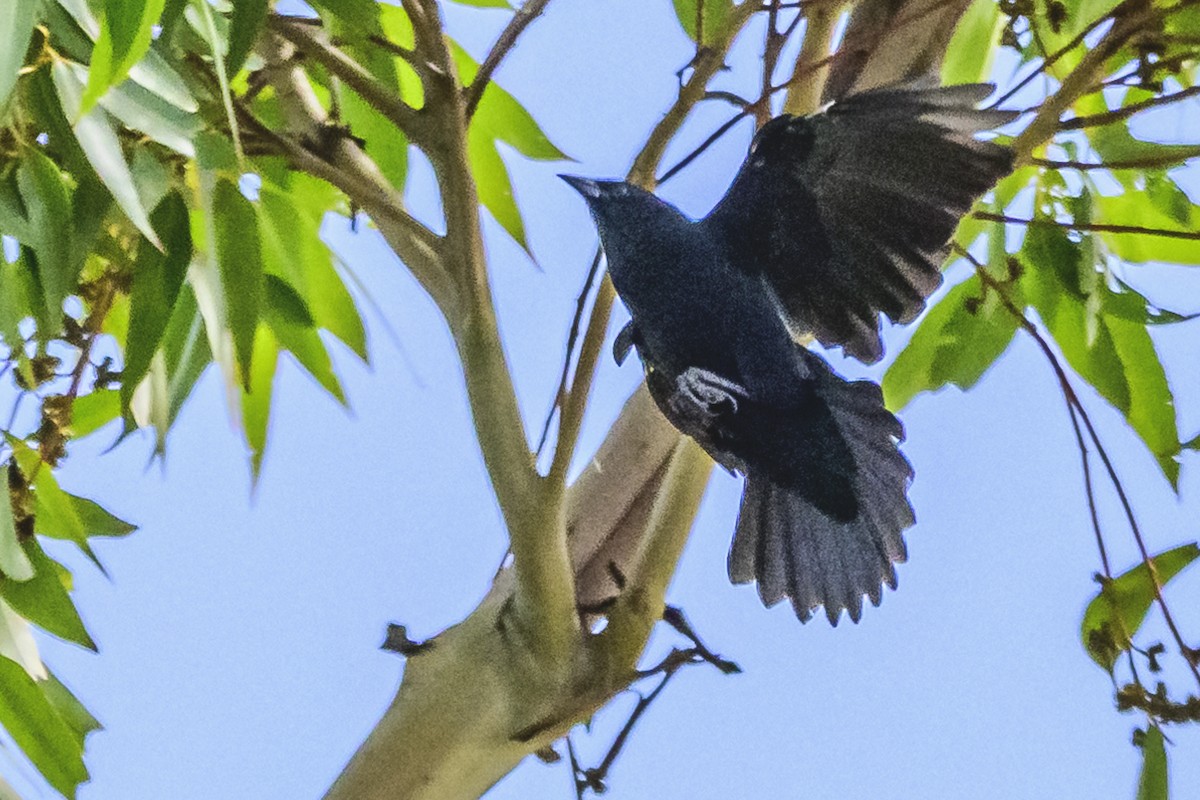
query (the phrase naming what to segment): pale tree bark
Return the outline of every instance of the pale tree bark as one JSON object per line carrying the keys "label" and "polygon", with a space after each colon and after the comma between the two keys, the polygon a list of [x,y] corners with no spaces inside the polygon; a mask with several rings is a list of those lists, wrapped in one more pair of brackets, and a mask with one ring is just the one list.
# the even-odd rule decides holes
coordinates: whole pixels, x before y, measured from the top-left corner
{"label": "pale tree bark", "polygon": [[[291,158],[293,166],[331,182],[364,212],[438,305],[457,346],[480,448],[509,536],[514,564],[498,573],[488,595],[468,617],[409,654],[397,695],[326,796],[332,800],[478,797],[527,757],[556,741],[630,685],[651,630],[663,615],[665,595],[713,465],[697,446],[671,429],[642,388],[633,395],[581,477],[568,488],[566,480],[615,293],[603,279],[583,328],[577,366],[559,398],[560,420],[552,465],[544,477],[535,469],[500,340],[483,246],[478,198],[467,155],[466,131],[486,81],[528,25],[547,8],[550,0],[530,0],[516,13],[470,87],[461,85],[434,0],[404,0],[414,31],[415,47],[400,52],[421,78],[424,99],[419,108],[380,93],[367,74],[312,22],[274,18],[259,48],[288,128],[283,132],[255,128]],[[936,71],[967,0],[873,0],[854,7],[839,50],[831,52],[834,25],[846,4],[813,0],[806,40],[795,63],[781,66],[786,78],[779,85],[778,42],[768,38],[765,89],[782,88],[787,111],[804,114],[842,95]],[[304,71],[314,62],[367,98],[429,156],[437,176],[445,216],[446,234],[435,234],[406,213],[402,192],[388,182],[352,138],[328,135],[332,126]],[[630,180],[652,188],[666,148],[723,64],[735,38],[755,13],[769,13],[773,26],[780,8],[746,1],[733,9],[721,30],[707,32],[676,99],[652,131],[629,173]],[[1018,156],[1026,159],[1054,133],[1061,113],[1088,84],[1091,74],[1063,85],[1018,140]],[[1093,71],[1138,28],[1132,14],[1110,31],[1080,65]],[[762,98],[744,111],[763,120]],[[589,630],[597,615],[608,623],[598,635]],[[247,126],[257,122],[242,108]]]}

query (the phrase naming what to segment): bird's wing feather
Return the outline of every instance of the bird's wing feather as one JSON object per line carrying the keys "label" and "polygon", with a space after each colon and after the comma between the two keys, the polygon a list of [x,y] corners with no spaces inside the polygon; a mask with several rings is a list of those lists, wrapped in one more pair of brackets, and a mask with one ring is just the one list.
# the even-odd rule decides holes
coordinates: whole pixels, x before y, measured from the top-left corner
{"label": "bird's wing feather", "polygon": [[756,137],[749,156],[725,197],[701,224],[718,240],[734,267],[767,277],[794,329],[812,333],[826,346],[842,346],[848,354],[870,363],[883,355],[878,331],[880,311],[899,323],[913,320],[941,281],[940,267],[957,222],[992,184],[1012,168],[1012,152],[1005,146],[975,138],[978,133],[1012,120],[1013,113],[975,108],[993,89],[988,83],[943,87],[908,84],[853,95],[808,118],[783,115],[765,125]]}

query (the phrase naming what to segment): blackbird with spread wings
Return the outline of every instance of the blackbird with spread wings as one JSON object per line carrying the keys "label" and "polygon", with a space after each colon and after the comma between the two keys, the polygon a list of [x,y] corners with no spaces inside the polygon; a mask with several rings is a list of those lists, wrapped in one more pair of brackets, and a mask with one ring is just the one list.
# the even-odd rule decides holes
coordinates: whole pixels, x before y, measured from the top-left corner
{"label": "blackbird with spread wings", "polygon": [[707,217],[694,221],[653,194],[626,182],[562,176],[585,197],[598,228],[614,287],[633,317],[614,343],[618,364],[635,347],[643,363],[649,391],[669,421],[700,444],[716,462],[747,477],[728,565],[733,583],[754,581],[768,607],[787,597],[803,622],[821,605],[835,626],[843,609],[858,622],[865,597],[878,606],[884,584],[896,588],[895,564],[907,558],[902,532],[915,521],[906,493],[914,472],[898,448],[903,426],[884,406],[880,387],[869,381],[846,381],[819,356],[796,342],[803,333],[869,364],[881,359],[880,313],[901,324],[913,321],[942,279],[940,269],[959,219],[1013,165],[1010,149],[977,135],[1013,119],[1011,112],[976,109],[993,88],[986,84],[934,87],[913,84],[876,89],[846,98],[809,117],[783,115],[763,125],[729,191]]}

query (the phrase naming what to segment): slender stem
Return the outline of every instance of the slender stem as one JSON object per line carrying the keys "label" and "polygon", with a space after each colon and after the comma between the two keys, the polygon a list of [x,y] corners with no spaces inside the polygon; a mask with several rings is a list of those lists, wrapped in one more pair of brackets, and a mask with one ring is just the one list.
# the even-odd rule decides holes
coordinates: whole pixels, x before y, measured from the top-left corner
{"label": "slender stem", "polygon": [[1200,667],[1185,655],[1190,651],[1179,630],[1162,593],[1162,582],[1148,549],[1122,482],[1117,474],[1114,466],[1093,425],[1089,415],[1079,399],[1065,371],[1045,338],[1008,297],[1002,286],[971,258],[982,281],[995,290],[1008,311],[1018,320],[1018,324],[1032,336],[1054,371],[1064,396],[1072,411],[1072,421],[1078,414],[1116,492],[1142,559],[1149,573],[1156,602],[1180,651],[1184,656],[1197,683],[1200,684]]}
{"label": "slender stem", "polygon": [[1084,162],[1072,160],[1058,160],[1043,158],[1033,158],[1028,161],[1035,165],[1053,169],[1067,169],[1085,171],[1102,169],[1109,170],[1139,170],[1165,168],[1180,165],[1191,159],[1200,158],[1200,145],[1187,149],[1181,145],[1172,145],[1171,151],[1161,155],[1127,160],[1115,160],[1100,162]]}
{"label": "slender stem", "polygon": [[1200,94],[1200,86],[1193,86],[1168,95],[1161,95],[1117,109],[1102,113],[1069,119],[1060,123],[1060,130],[1075,130],[1106,125],[1125,120],[1143,111],[1172,104]]}
{"label": "slender stem", "polygon": [[1190,240],[1200,240],[1200,231],[1179,230],[1151,228],[1140,226],[1100,223],[1061,222],[1056,220],[1039,218],[1029,219],[1020,218],[989,212],[977,211],[971,215],[978,219],[996,222],[1026,225],[1059,227],[1082,231],[1136,234]]}
{"label": "slender stem", "polygon": [[523,32],[533,21],[543,13],[551,0],[526,0],[502,32],[480,66],[472,82],[464,91],[464,114],[468,119],[472,117],[493,74],[503,60],[512,49]]}

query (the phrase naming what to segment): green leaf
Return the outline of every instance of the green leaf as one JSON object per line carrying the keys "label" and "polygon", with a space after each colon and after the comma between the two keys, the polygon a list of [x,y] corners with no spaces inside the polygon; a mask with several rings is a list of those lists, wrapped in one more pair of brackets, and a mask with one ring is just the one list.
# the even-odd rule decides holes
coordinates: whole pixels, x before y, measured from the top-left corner
{"label": "green leaf", "polygon": [[1144,323],[1134,317],[1128,308],[1134,297],[1113,292],[1097,272],[1092,251],[1087,259],[1082,246],[1071,241],[1063,228],[1037,224],[1028,229],[1021,257],[1026,269],[1020,283],[1073,369],[1121,412],[1152,453],[1172,486],[1177,486],[1179,467],[1177,459],[1180,448],[1173,398],[1164,369]]}
{"label": "green leaf", "polygon": [[48,677],[49,673],[41,658],[31,625],[28,620],[16,613],[4,600],[0,598],[0,655],[10,659],[21,665],[30,676],[39,681]]}
{"label": "green leaf", "polygon": [[723,28],[732,10],[732,2],[728,0],[673,0],[677,16],[684,30],[691,39],[699,43],[707,43],[712,41],[716,32]]}
{"label": "green leaf", "polygon": [[16,581],[26,581],[34,576],[33,566],[20,544],[15,524],[12,499],[7,480],[9,465],[6,464],[0,471],[4,479],[0,489],[0,571],[4,577]]}
{"label": "green leaf", "polygon": [[[1096,222],[1102,223],[1181,232],[1190,234],[1200,230],[1200,211],[1192,204],[1185,207],[1187,222],[1181,223],[1179,217],[1163,211],[1153,200],[1139,193],[1124,193],[1116,196],[1099,196],[1095,198]],[[1189,265],[1200,265],[1200,239],[1179,238],[1140,233],[1119,233],[1105,232],[1100,235],[1106,246],[1121,259],[1131,263],[1162,262]]]}
{"label": "green leaf", "polygon": [[290,286],[285,280],[273,274],[266,274],[266,297],[268,310],[277,315],[283,320],[290,324],[311,328],[315,326],[315,322],[304,300],[295,289]]}
{"label": "green leaf", "polygon": [[268,313],[267,319],[281,346],[290,352],[315,380],[344,406],[346,399],[338,379],[332,368],[332,363],[324,344],[315,329],[294,324],[276,313]]}
{"label": "green leaf", "polygon": [[[52,634],[95,651],[96,646],[84,626],[63,582],[63,574],[69,577],[64,568],[45,554],[35,537],[22,541],[22,547],[35,568],[34,578],[20,582],[8,579],[0,579],[0,594],[14,610],[30,621]],[[49,472],[48,466],[44,471]]]}
{"label": "green leaf", "polygon": [[91,732],[104,728],[101,724],[75,696],[72,692],[51,673],[46,678],[38,680],[38,684],[47,700],[65,723],[74,733],[81,748],[86,737]]}
{"label": "green leaf", "polygon": [[78,276],[71,258],[71,229],[62,222],[72,218],[71,199],[59,168],[37,147],[25,148],[17,175],[18,185],[28,213],[29,233],[24,243],[32,247],[37,255],[37,279],[42,288],[48,313],[52,316],[61,314],[63,301],[74,288]]}
{"label": "green leaf", "polygon": [[950,383],[964,390],[970,389],[1006,350],[1014,335],[1019,323],[991,291],[985,295],[979,275],[972,275],[969,279],[956,286],[925,316],[907,346],[896,358],[885,374],[882,383],[886,405],[893,410],[903,409],[918,393],[939,390]]}
{"label": "green leaf", "polygon": [[[107,113],[102,108],[93,108],[75,122],[73,128],[76,139],[96,173],[133,224],[158,248],[161,244],[150,223],[146,209],[142,205],[134,180],[116,134]],[[52,77],[64,112],[68,119],[79,110],[81,86],[68,63],[56,60],[52,66]]]}
{"label": "green leaf", "polygon": [[127,408],[137,387],[149,369],[151,360],[158,348],[179,295],[192,255],[192,247],[188,208],[178,193],[171,193],[154,213],[154,225],[162,233],[166,248],[165,253],[150,248],[140,247],[132,276],[130,317],[125,346],[125,363],[122,376],[121,406]]}
{"label": "green leaf", "polygon": [[265,270],[283,280],[299,294],[316,326],[334,334],[365,362],[368,356],[364,326],[353,299],[334,265],[330,251],[319,236],[321,219],[336,204],[336,196],[329,185],[312,178],[285,170],[275,171],[264,170],[264,180],[256,208],[259,212]]}
{"label": "green leaf", "polygon": [[109,537],[123,537],[137,530],[136,526],[117,517],[90,499],[68,494],[76,515],[80,522],[83,529],[88,537],[96,536]]}
{"label": "green leaf", "polygon": [[[1132,638],[1138,631],[1155,598],[1154,585],[1146,564],[1142,563],[1132,569],[1103,584],[1099,593],[1088,605],[1083,618],[1081,634],[1084,647],[1095,662],[1107,671],[1111,671],[1118,656],[1130,647]],[[1170,549],[1151,558],[1162,587],[1200,555],[1200,549],[1195,542]]]}
{"label": "green leaf", "polygon": [[214,189],[212,210],[217,258],[226,315],[225,321],[233,338],[235,352],[245,388],[250,389],[251,371],[255,334],[261,312],[264,290],[263,266],[257,219],[254,208],[235,185],[225,180],[218,180]]}
{"label": "green leaf", "polygon": [[[468,133],[468,152],[481,203],[513,238],[528,251],[523,222],[514,195],[510,177],[496,146],[496,142],[505,142],[527,157],[540,160],[558,160],[567,158],[546,136],[532,116],[515,98],[492,80],[484,90]],[[474,78],[479,66],[462,47],[451,41],[451,51],[462,81],[468,85]]]}
{"label": "green leaf", "polygon": [[1139,780],[1137,800],[1169,800],[1168,766],[1163,735],[1158,725],[1151,724],[1141,738],[1141,747],[1143,751],[1143,765]]}
{"label": "green leaf", "polygon": [[117,390],[107,389],[99,389],[79,397],[74,401],[72,409],[71,431],[74,438],[83,438],[99,430],[120,416],[121,406],[120,394]]}
{"label": "green leaf", "polygon": [[278,357],[278,347],[270,329],[265,325],[259,325],[254,340],[253,374],[247,385],[253,389],[243,389],[241,396],[242,416],[246,439],[251,451],[251,463],[252,481],[257,484],[267,443],[273,383]]}
{"label": "green leaf", "polygon": [[999,4],[993,0],[974,0],[960,19],[946,52],[942,67],[942,84],[953,85],[979,82],[990,75],[998,48],[997,44],[1006,20],[1001,13]]}
{"label": "green leaf", "polygon": [[[191,158],[195,156],[194,136],[203,128],[201,120],[195,113],[183,110],[143,87],[133,82],[125,82],[112,88],[99,102],[102,107],[127,127],[145,134],[150,138],[186,157]],[[76,70],[77,76],[87,73],[80,68]]]}
{"label": "green leaf", "polygon": [[227,75],[232,78],[240,69],[250,52],[265,21],[269,4],[268,0],[238,0],[233,6],[228,39],[228,49],[225,66]]}
{"label": "green leaf", "polygon": [[0,117],[4,116],[9,96],[16,84],[18,73],[24,62],[34,27],[39,0],[9,0],[0,5]]}
{"label": "green leaf", "polygon": [[48,699],[42,687],[30,677],[20,665],[9,659],[0,657],[0,722],[15,742],[52,787],[68,798],[75,798],[78,785],[88,780],[89,775],[82,758],[82,744],[76,733],[60,715]]}
{"label": "green leaf", "polygon": [[88,82],[81,98],[80,113],[85,115],[110,87],[123,81],[129,73],[131,67],[148,52],[152,39],[152,27],[162,14],[164,0],[105,0],[100,29],[91,58]]}

